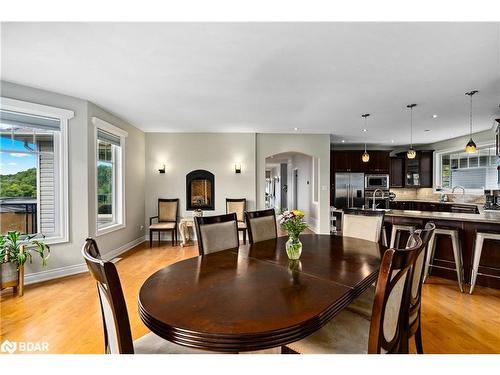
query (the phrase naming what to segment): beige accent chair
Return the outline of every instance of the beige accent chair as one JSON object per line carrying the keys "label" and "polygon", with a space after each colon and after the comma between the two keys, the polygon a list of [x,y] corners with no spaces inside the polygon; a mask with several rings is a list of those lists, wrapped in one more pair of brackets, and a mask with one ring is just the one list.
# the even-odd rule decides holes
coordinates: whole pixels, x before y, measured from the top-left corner
{"label": "beige accent chair", "polygon": [[247,226],[245,222],[245,218],[244,214],[246,210],[246,199],[242,198],[238,199],[226,198],[226,213],[235,213],[237,217],[238,232],[243,232],[243,243],[246,244],[246,240]]}
{"label": "beige accent chair", "polygon": [[[160,245],[161,232],[171,232],[172,246],[177,243],[177,227],[179,204],[179,199],[163,199],[159,198],[158,201],[158,215],[156,216],[150,217],[150,224],[149,228],[150,240],[150,247],[152,247],[153,235],[154,232],[158,232],[158,245]],[[154,219],[157,219],[157,223],[152,224]]]}
{"label": "beige accent chair", "polygon": [[239,243],[237,221],[237,217],[235,213],[206,217],[195,217],[195,225],[199,251],[200,256],[224,250],[239,248]]}
{"label": "beige accent chair", "polygon": [[249,239],[250,244],[263,241],[277,238],[277,229],[276,218],[274,209],[268,209],[257,211],[245,212],[246,221],[248,229]]}
{"label": "beige accent chair", "polygon": [[409,290],[411,274],[410,270],[416,254],[422,247],[422,241],[415,235],[415,246],[406,250],[389,249],[384,253],[379,273],[371,319],[346,309],[342,311],[318,331],[303,339],[286,346],[293,352],[304,354],[332,354],[369,353],[374,354],[397,353],[407,353],[407,323],[404,319],[408,317],[409,307]]}
{"label": "beige accent chair", "polygon": [[344,210],[343,220],[342,235],[348,237],[352,237],[366,240],[374,242],[380,242],[384,217],[384,211],[354,210]]}

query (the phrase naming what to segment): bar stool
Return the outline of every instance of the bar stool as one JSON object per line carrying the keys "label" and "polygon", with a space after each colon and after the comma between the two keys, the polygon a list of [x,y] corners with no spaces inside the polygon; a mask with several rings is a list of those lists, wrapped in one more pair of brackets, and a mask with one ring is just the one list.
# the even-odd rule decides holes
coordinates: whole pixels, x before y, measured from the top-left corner
{"label": "bar stool", "polygon": [[381,244],[386,247],[388,246],[387,239],[387,234],[385,225],[382,226],[381,235]]}
{"label": "bar stool", "polygon": [[500,241],[500,233],[496,233],[476,232],[475,243],[473,257],[473,261],[470,290],[469,293],[472,294],[476,283],[480,261],[484,240],[489,239],[497,241]]}
{"label": "bar stool", "polygon": [[[455,264],[455,270],[456,270],[459,288],[462,293],[464,292],[463,286],[464,274],[461,246],[458,229],[436,228],[429,242],[428,248],[427,259],[425,264],[424,277],[424,283],[427,279],[429,274],[429,267],[440,267],[432,264],[434,257],[436,244],[435,243],[435,239],[437,235],[443,235],[450,236],[452,242],[452,246]],[[441,267],[441,268],[449,269],[445,267]]]}
{"label": "bar stool", "polygon": [[392,227],[391,239],[390,244],[390,248],[399,248],[400,238],[401,231],[405,231],[409,232],[410,236],[416,230],[416,226],[415,225],[407,224],[393,224]]}

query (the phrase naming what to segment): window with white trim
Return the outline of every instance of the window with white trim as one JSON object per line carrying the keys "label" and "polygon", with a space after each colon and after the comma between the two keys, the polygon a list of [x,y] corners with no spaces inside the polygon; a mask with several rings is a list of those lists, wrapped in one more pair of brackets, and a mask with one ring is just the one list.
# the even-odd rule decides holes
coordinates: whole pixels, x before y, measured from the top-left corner
{"label": "window with white trim", "polygon": [[123,130],[97,118],[92,118],[95,126],[96,168],[96,234],[98,235],[110,232],[125,226],[124,194],[124,157],[125,141],[127,134]]}
{"label": "window with white trim", "polygon": [[475,154],[464,153],[463,149],[436,153],[436,186],[438,191],[441,186],[442,191],[451,191],[454,186],[461,186],[470,194],[483,194],[483,189],[497,188],[497,158],[494,144],[480,147]]}
{"label": "window with white trim", "polygon": [[2,234],[11,231],[18,231],[24,234],[40,233],[46,236],[46,243],[68,242],[68,212],[67,151],[67,121],[74,116],[73,111],[2,97],[0,103],[0,227]]}

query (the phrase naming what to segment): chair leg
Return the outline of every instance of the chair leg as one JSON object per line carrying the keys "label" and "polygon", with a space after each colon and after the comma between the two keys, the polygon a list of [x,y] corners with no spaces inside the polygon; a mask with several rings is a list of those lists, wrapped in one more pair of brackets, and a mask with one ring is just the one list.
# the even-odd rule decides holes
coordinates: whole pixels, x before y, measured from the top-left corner
{"label": "chair leg", "polygon": [[472,273],[471,278],[470,289],[469,293],[472,294],[475,286],[478,273],[478,267],[479,267],[482,250],[484,239],[485,238],[481,235],[476,235],[476,239],[474,248]]}
{"label": "chair leg", "polygon": [[394,248],[395,247],[396,239],[396,234],[397,230],[396,230],[393,225],[393,227],[391,233],[390,248]]}
{"label": "chair leg", "polygon": [[153,232],[151,229],[149,232],[150,248],[152,247],[153,236]]}
{"label": "chair leg", "polygon": [[158,246],[162,245],[161,244],[161,231],[158,231]]}
{"label": "chair leg", "polygon": [[247,229],[243,230],[243,244],[246,244],[246,230]]}
{"label": "chair leg", "polygon": [[414,336],[416,348],[418,354],[424,354],[423,347],[422,339],[421,324],[420,320],[419,319],[418,327],[416,331]]}
{"label": "chair leg", "polygon": [[433,233],[429,241],[428,245],[427,254],[427,258],[425,263],[424,274],[423,282],[425,283],[429,275],[429,270],[433,260],[435,249],[435,234]]}
{"label": "chair leg", "polygon": [[171,233],[171,244],[173,248],[174,246],[174,239],[175,233],[174,235],[174,230],[172,230]]}
{"label": "chair leg", "polygon": [[459,238],[456,236],[452,236],[452,245],[454,257],[457,276],[460,291],[463,293],[464,292],[463,283],[463,267],[461,249]]}

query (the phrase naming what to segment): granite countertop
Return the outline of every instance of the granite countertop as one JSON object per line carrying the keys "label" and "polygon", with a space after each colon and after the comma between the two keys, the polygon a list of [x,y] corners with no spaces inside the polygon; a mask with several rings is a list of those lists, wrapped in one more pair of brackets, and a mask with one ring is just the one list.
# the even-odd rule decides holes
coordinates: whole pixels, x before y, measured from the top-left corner
{"label": "granite countertop", "polygon": [[441,204],[460,205],[483,206],[484,204],[469,202],[452,201],[442,202],[438,200],[422,199],[396,199],[392,201],[395,202],[415,202],[434,203]]}
{"label": "granite countertop", "polygon": [[500,212],[487,212],[483,211],[478,214],[460,213],[441,212],[427,211],[405,210],[387,210],[385,214],[387,216],[416,218],[420,218],[442,220],[465,221],[474,222],[491,223],[495,223],[500,225]]}

